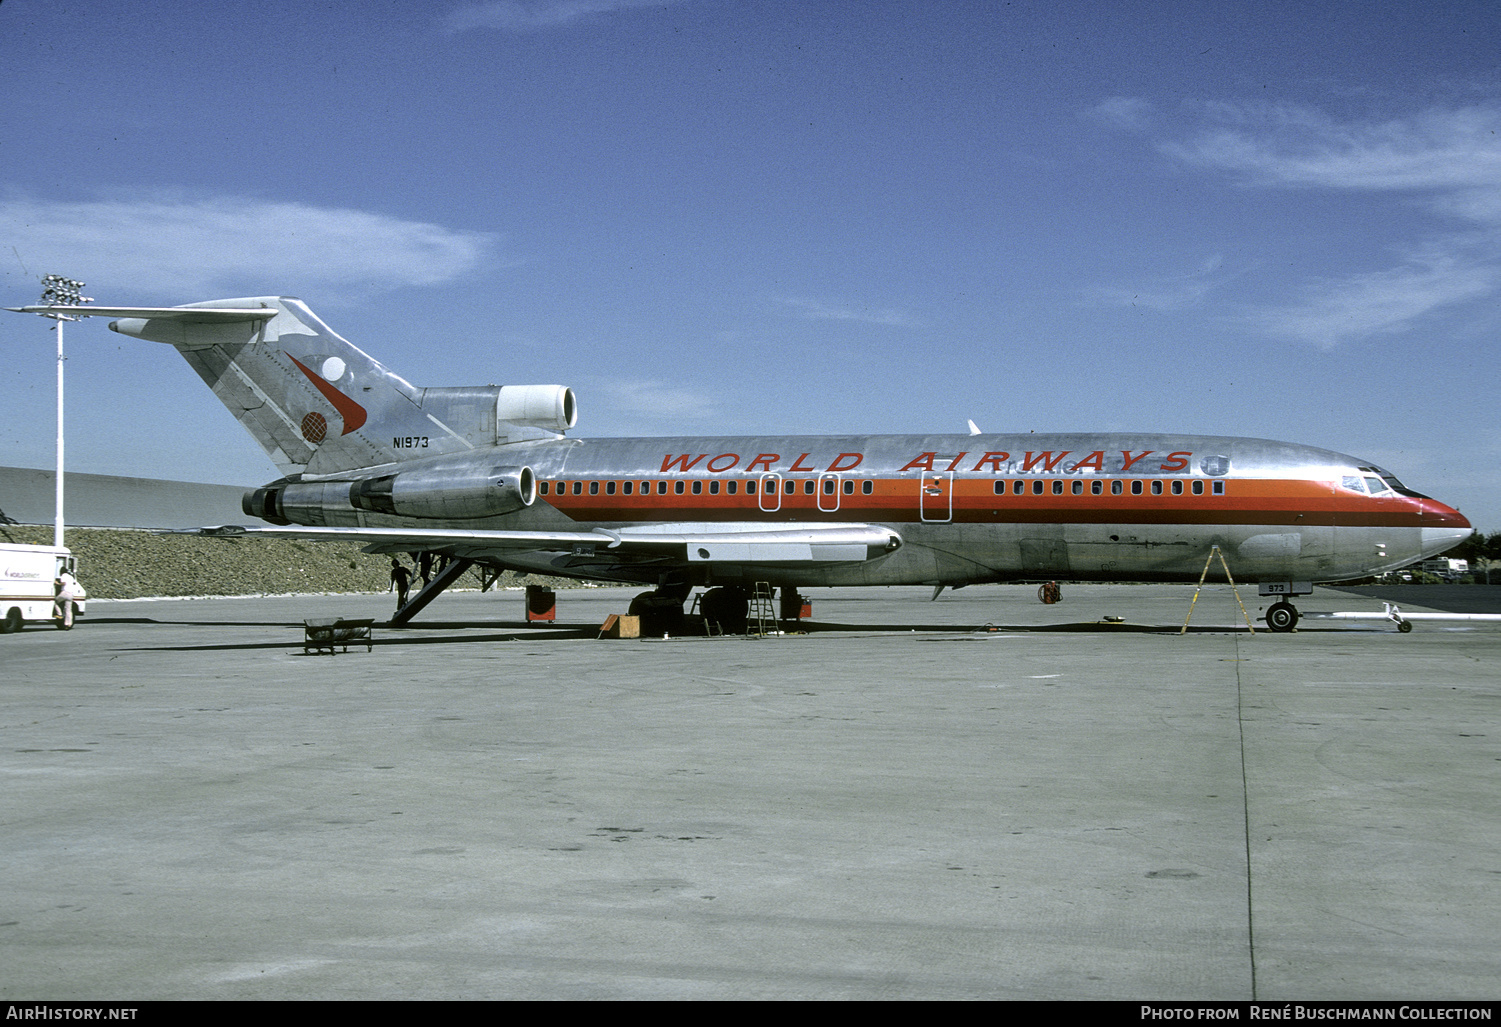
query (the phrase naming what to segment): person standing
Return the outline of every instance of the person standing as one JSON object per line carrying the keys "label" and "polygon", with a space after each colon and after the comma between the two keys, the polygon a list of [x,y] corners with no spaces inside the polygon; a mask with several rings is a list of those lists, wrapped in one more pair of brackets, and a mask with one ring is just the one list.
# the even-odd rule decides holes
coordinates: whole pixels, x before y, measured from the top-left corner
{"label": "person standing", "polygon": [[72,579],[70,575],[65,574],[55,578],[54,585],[55,595],[53,617],[60,629],[67,630],[73,628],[75,609],[75,594],[72,588]]}
{"label": "person standing", "polygon": [[392,556],[390,577],[392,584],[391,589],[397,593],[397,609],[399,610],[406,605],[412,574],[411,570],[399,562],[398,558]]}

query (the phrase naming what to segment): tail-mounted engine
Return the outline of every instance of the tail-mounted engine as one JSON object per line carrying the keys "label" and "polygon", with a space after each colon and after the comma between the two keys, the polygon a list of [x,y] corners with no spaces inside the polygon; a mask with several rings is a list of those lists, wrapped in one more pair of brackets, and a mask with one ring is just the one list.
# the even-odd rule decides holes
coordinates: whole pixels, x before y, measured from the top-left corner
{"label": "tail-mounted engine", "polygon": [[[559,385],[436,387],[421,390],[420,407],[423,414],[435,419],[449,432],[463,438],[470,446],[481,447],[557,436],[576,425],[578,417],[577,400],[572,389]],[[410,434],[409,429],[392,433],[400,437]]]}
{"label": "tail-mounted engine", "polygon": [[497,422],[539,428],[560,433],[574,427],[577,422],[577,401],[571,388],[557,385],[500,386],[496,402]]}
{"label": "tail-mounted engine", "polygon": [[414,470],[352,482],[295,483],[247,491],[242,501],[243,512],[275,524],[333,525],[351,523],[353,510],[424,519],[474,519],[505,514],[530,506],[536,498],[536,481],[531,467],[492,467],[487,473],[450,470]]}

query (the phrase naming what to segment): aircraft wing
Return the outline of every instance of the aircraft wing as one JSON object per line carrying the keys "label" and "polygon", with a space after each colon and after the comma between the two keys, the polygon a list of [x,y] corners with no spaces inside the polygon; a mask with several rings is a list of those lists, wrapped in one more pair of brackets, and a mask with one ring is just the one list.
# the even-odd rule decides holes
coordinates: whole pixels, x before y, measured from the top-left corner
{"label": "aircraft wing", "polygon": [[889,528],[863,523],[837,523],[791,527],[737,522],[695,523],[640,525],[627,528],[571,532],[345,527],[253,527],[227,526],[196,529],[186,533],[215,537],[261,537],[336,540],[362,543],[371,553],[435,552],[474,560],[497,559],[522,553],[556,553],[589,559],[602,558],[623,562],[656,561],[691,563],[824,563],[868,560],[895,550],[903,543],[899,535]]}

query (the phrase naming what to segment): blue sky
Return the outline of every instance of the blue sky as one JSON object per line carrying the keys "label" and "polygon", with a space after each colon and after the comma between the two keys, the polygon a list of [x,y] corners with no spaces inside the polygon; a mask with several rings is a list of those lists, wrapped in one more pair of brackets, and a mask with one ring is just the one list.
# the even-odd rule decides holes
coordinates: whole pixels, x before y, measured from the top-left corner
{"label": "blue sky", "polygon": [[[166,304],[265,294],[299,295],[340,333],[419,385],[564,383],[580,394],[580,435],[964,431],[967,417],[988,431],[1157,431],[1261,436],[1319,445],[1377,461],[1492,531],[1501,530],[1496,340],[1501,323],[1501,14],[1493,3],[787,2],[548,0],[485,3],[5,1],[0,7],[0,301],[35,303],[41,273],[75,276],[100,304]],[[115,335],[98,318],[67,328],[69,469],[255,485],[278,472],[171,349]],[[0,322],[0,463],[52,465],[54,354],[44,320],[7,314]]]}

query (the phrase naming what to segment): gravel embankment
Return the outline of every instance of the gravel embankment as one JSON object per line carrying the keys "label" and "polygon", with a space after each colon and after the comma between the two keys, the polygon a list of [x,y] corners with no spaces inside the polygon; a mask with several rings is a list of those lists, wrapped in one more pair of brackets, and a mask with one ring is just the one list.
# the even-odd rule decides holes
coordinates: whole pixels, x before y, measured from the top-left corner
{"label": "gravel embankment", "polygon": [[[65,543],[79,558],[79,577],[92,598],[124,599],[150,597],[324,593],[382,593],[390,588],[390,556],[362,554],[359,544],[264,538],[209,538],[185,535],[158,535],[143,531],[71,528],[66,531]],[[0,528],[0,538],[22,544],[52,544],[53,528],[11,525]],[[507,572],[495,587],[542,584],[552,587],[576,587],[580,582],[532,575],[519,576]],[[456,587],[477,587],[478,581],[471,571]]]}

